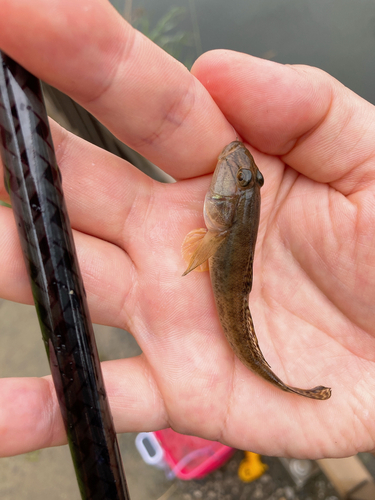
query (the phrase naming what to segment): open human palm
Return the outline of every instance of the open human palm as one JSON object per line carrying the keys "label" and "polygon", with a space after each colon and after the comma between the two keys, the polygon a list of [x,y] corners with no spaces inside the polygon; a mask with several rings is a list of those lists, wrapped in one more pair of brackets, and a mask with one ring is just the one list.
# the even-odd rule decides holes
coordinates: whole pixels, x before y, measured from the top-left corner
{"label": "open human palm", "polygon": [[[8,28],[16,14],[15,6],[3,2],[7,24],[0,20],[0,47],[41,78],[71,95],[107,125],[115,134],[177,179],[172,185],[154,182],[129,164],[81,140],[52,123],[53,137],[93,322],[124,328],[134,335],[143,352],[141,357],[104,362],[102,366],[117,432],[151,430],[171,426],[177,431],[219,440],[232,446],[270,454],[300,457],[344,456],[374,448],[375,310],[375,183],[374,108],[324,73],[309,67],[288,67],[226,50],[204,54],[189,72],[125,23],[108,5],[98,1],[95,11],[68,30],[51,18],[43,19],[43,0],[25,4],[25,19],[18,19],[20,32],[14,33]],[[333,388],[329,401],[314,401],[280,391],[245,368],[233,354],[223,334],[216,311],[208,273],[194,273],[181,277],[186,265],[181,256],[181,242],[190,230],[203,226],[203,200],[220,150],[236,137],[236,133],[249,146],[265,179],[250,305],[260,346],[273,371],[287,384],[304,388],[324,385]],[[0,381],[0,455],[9,455],[64,442],[65,436],[51,378],[37,379],[4,379]],[[11,210],[0,206],[1,248],[0,295],[11,300],[31,303],[31,295]],[[68,23],[72,1],[63,1],[59,7]],[[42,20],[48,27],[35,37],[34,30]],[[83,48],[73,60],[68,56],[78,44]],[[53,42],[64,48],[57,55]],[[44,58],[36,57],[42,46]],[[3,184],[0,195],[7,199]]]}

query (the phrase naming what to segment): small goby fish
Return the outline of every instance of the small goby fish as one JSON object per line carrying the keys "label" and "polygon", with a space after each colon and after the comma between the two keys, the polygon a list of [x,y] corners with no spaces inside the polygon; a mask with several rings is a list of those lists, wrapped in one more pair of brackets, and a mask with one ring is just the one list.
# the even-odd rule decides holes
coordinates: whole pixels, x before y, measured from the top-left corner
{"label": "small goby fish", "polygon": [[204,208],[205,229],[194,230],[187,235],[182,246],[182,252],[185,258],[190,257],[189,265],[183,276],[195,269],[206,270],[208,262],[215,301],[220,321],[227,339],[235,354],[245,366],[282,390],[314,399],[323,400],[330,398],[332,389],[320,386],[310,389],[302,389],[286,385],[273,372],[264,357],[259,347],[248,303],[249,294],[252,288],[253,272],[253,259],[258,229],[260,213],[260,189],[265,181],[257,167],[251,154],[241,141],[234,141],[224,148],[219,157],[210,187],[205,197]]}

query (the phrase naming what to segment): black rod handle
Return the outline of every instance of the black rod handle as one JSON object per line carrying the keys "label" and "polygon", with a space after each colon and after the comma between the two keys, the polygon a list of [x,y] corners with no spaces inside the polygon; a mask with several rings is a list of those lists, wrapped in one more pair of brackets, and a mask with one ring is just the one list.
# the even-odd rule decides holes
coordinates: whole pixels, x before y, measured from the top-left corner
{"label": "black rod handle", "polygon": [[114,427],[105,389],[92,326],[63,194],[60,172],[57,165],[43,97],[39,80],[6,55],[0,52],[0,147],[4,168],[5,184],[10,196],[44,342],[47,353],[81,493],[83,500],[130,500]]}

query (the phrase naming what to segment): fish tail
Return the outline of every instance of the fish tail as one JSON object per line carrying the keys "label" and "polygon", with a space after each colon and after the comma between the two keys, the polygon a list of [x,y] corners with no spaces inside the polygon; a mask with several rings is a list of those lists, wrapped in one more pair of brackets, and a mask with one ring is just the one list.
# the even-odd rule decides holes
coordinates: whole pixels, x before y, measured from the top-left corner
{"label": "fish tail", "polygon": [[285,389],[281,387],[288,392],[296,393],[296,394],[313,399],[320,400],[328,400],[331,396],[331,388],[320,386],[310,389],[303,389],[287,386],[285,384]]}
{"label": "fish tail", "polygon": [[290,386],[286,384],[267,366],[262,363],[259,363],[258,359],[256,363],[249,363],[247,359],[244,364],[254,371],[263,378],[282,390],[286,392],[297,394],[311,399],[322,400],[328,400],[331,396],[331,388],[323,386],[318,386],[311,389],[303,389],[295,387]]}
{"label": "fish tail", "polygon": [[331,396],[331,388],[323,386],[318,386],[311,389],[303,389],[295,387],[290,386],[286,384],[266,365],[262,361],[258,359],[254,362],[249,362],[249,359],[245,360],[242,358],[241,360],[246,366],[266,380],[271,383],[275,386],[286,392],[297,394],[311,399],[320,400],[328,400]]}
{"label": "fish tail", "polygon": [[323,386],[318,386],[311,389],[303,389],[294,387],[287,385],[274,373],[264,357],[259,346],[254,327],[249,307],[248,307],[247,299],[244,303],[247,331],[247,349],[242,349],[239,353],[235,346],[234,349],[239,358],[246,366],[266,380],[286,392],[297,394],[309,398],[319,400],[328,400],[331,396],[331,389]]}

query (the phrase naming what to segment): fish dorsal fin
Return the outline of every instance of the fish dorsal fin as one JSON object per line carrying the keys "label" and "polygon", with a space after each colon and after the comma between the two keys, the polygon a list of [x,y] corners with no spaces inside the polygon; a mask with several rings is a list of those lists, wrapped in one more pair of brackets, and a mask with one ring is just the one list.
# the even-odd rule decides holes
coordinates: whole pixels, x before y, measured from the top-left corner
{"label": "fish dorsal fin", "polygon": [[223,241],[226,235],[226,231],[220,232],[213,232],[202,228],[191,231],[187,234],[182,245],[182,254],[185,260],[189,263],[187,268],[183,275],[184,276],[194,270],[204,271],[208,270],[208,259],[215,254],[218,248]]}

